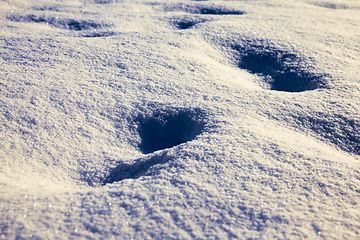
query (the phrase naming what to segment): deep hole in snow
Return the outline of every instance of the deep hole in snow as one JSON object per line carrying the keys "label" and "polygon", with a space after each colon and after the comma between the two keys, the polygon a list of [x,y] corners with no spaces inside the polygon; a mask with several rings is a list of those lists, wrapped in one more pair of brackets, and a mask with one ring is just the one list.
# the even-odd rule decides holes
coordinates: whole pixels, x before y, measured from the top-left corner
{"label": "deep hole in snow", "polygon": [[105,24],[96,23],[96,22],[92,20],[85,20],[67,19],[63,19],[59,17],[53,17],[37,16],[33,14],[23,15],[17,14],[13,14],[7,17],[7,19],[8,19],[15,22],[25,22],[46,23],[55,27],[79,31],[97,29],[107,25]]}
{"label": "deep hole in snow", "polygon": [[99,4],[105,4],[114,3],[117,1],[111,0],[94,0],[94,3]]}
{"label": "deep hole in snow", "polygon": [[179,17],[171,19],[171,22],[175,27],[182,30],[191,28],[192,27],[199,23],[200,23],[211,20],[212,19],[206,19],[195,17]]}
{"label": "deep hole in snow", "polygon": [[100,28],[101,26],[101,25],[91,21],[80,21],[72,19],[68,20],[67,19],[64,23],[68,26],[69,29],[78,31],[92,29]]}
{"label": "deep hole in snow", "polygon": [[36,6],[32,7],[33,10],[40,11],[48,11],[59,12],[60,10],[60,6],[54,5],[45,5],[41,6]]}
{"label": "deep hole in snow", "polygon": [[209,7],[211,8],[200,8],[199,10],[201,14],[219,15],[241,15],[245,13],[246,12],[236,10],[232,10],[219,8]]}
{"label": "deep hole in snow", "polygon": [[141,159],[135,160],[135,163],[131,164],[125,163],[121,163],[115,168],[110,171],[110,173],[105,179],[102,183],[104,185],[109,183],[118,182],[130,178],[135,179],[145,175],[152,166],[159,164],[163,164],[169,161],[171,157],[167,156],[167,152],[163,152],[162,154],[158,155],[152,156],[146,159]]}
{"label": "deep hole in snow", "polygon": [[312,112],[311,115],[299,116],[293,116],[295,120],[296,124],[311,130],[317,134],[322,138],[326,139],[340,148],[345,151],[355,154],[360,154],[360,133],[359,135],[360,124],[359,120],[353,118],[349,116],[337,114],[321,113]]}
{"label": "deep hole in snow", "polygon": [[[135,121],[138,125],[137,130],[141,138],[141,142],[139,145],[140,150],[145,154],[152,153],[158,150],[169,148],[192,140],[203,131],[205,124],[204,112],[199,109],[172,108],[157,110],[149,115],[142,115],[135,118]],[[172,158],[166,154],[169,152],[165,149],[164,151],[152,154],[134,161],[134,163],[121,163],[109,172],[111,173],[106,177],[102,183],[104,185],[110,183],[116,182],[131,178],[135,179],[148,174],[149,169],[158,164],[164,164]]]}
{"label": "deep hole in snow", "polygon": [[83,37],[89,38],[104,37],[109,37],[115,35],[116,33],[109,31],[111,32],[92,32],[88,34],[84,34]]}
{"label": "deep hole in snow", "polygon": [[316,89],[323,86],[322,75],[313,73],[307,70],[307,66],[304,66],[303,60],[293,53],[288,53],[282,50],[254,48],[246,49],[243,47],[236,47],[234,48],[240,52],[240,60],[239,67],[247,70],[252,73],[264,76],[266,80],[271,86],[272,90],[292,92],[299,92]]}
{"label": "deep hole in snow", "polygon": [[204,127],[203,112],[199,109],[183,109],[179,110],[157,111],[151,116],[141,116],[137,117],[136,121],[138,124],[137,130],[141,138],[141,142],[139,145],[140,150],[145,154],[151,153],[158,150],[169,148],[194,139],[197,135],[201,133]]}
{"label": "deep hole in snow", "polygon": [[225,6],[215,5],[208,5],[207,3],[207,6],[203,4],[185,4],[179,3],[181,4],[173,4],[169,5],[165,4],[164,9],[166,11],[183,11],[188,12],[193,14],[214,15],[241,15],[246,13],[243,11],[233,9]]}
{"label": "deep hole in snow", "polygon": [[176,22],[174,22],[174,25],[179,29],[188,29],[197,24],[197,22],[190,20],[185,20],[184,18],[184,20]]}
{"label": "deep hole in snow", "polygon": [[[313,4],[317,6],[331,9],[350,9],[353,8],[345,4],[337,4],[329,2],[314,2]],[[355,6],[354,8],[356,9]]]}

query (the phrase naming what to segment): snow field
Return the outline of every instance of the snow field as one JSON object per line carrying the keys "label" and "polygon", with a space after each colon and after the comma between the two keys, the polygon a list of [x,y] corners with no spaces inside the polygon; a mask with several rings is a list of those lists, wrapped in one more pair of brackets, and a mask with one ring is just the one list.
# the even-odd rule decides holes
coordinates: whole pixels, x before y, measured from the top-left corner
{"label": "snow field", "polygon": [[359,152],[358,43],[358,3],[354,1],[311,2],[307,1],[149,1],[17,1],[1,1],[0,159],[2,165],[0,176],[0,239],[296,239],[313,238],[336,239],[357,239],[359,232],[358,198],[360,193]]}

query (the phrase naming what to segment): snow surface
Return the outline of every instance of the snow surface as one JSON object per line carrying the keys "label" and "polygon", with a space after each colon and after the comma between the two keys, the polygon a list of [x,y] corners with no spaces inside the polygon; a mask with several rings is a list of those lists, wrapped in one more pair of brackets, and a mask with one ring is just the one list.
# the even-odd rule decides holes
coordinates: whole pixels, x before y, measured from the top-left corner
{"label": "snow surface", "polygon": [[216,1],[113,0],[0,0],[0,113],[0,239],[315,239],[358,239],[360,230],[359,198],[360,194],[359,130],[360,54],[360,4],[358,0],[266,0]]}

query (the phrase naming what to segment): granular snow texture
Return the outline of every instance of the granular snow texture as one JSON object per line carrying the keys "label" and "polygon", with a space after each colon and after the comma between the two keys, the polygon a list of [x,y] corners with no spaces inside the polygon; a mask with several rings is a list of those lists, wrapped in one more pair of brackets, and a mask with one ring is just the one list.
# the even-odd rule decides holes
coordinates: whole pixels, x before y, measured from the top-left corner
{"label": "granular snow texture", "polygon": [[328,239],[358,239],[360,235],[360,136],[359,132],[360,52],[360,3],[356,0],[193,1],[137,0],[0,0],[0,239]]}

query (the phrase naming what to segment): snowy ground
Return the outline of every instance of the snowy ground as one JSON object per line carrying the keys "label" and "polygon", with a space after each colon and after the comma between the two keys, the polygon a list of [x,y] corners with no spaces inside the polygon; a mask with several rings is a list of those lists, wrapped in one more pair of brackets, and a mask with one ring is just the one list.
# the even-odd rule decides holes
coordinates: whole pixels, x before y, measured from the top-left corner
{"label": "snowy ground", "polygon": [[358,239],[360,232],[360,134],[359,99],[360,85],[360,4],[358,0],[254,0],[228,1],[38,0],[0,0],[0,212],[0,239],[315,239]]}

